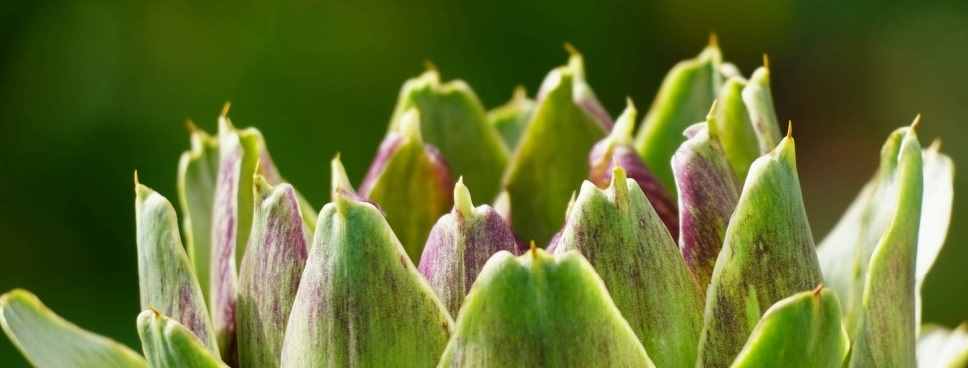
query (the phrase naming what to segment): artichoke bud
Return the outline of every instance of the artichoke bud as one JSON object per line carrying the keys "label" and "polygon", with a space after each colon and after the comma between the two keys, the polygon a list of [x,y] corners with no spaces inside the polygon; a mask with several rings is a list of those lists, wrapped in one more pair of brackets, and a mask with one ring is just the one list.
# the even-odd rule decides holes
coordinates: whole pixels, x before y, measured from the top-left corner
{"label": "artichoke bud", "polygon": [[733,361],[742,348],[763,311],[778,301],[795,293],[812,289],[822,281],[812,235],[803,202],[796,164],[794,142],[789,133],[774,150],[753,162],[736,207],[727,227],[723,246],[718,257],[707,292],[703,332],[700,342],[698,364],[708,367],[726,367]]}
{"label": "artichoke bud", "polygon": [[[324,206],[319,215],[313,242],[289,318],[281,356],[281,367],[373,366],[420,367],[435,366],[451,334],[452,321],[446,309],[415,267],[379,209],[346,193],[348,188],[333,191],[333,202]],[[333,180],[340,185],[347,185],[348,180]]]}
{"label": "artichoke bud", "polygon": [[452,205],[451,189],[454,183],[447,164],[437,149],[423,140],[421,130],[421,114],[415,109],[411,109],[401,116],[399,131],[389,133],[381,145],[359,190],[360,195],[377,204],[384,212],[387,220],[403,244],[411,260],[418,261],[430,230],[437,219],[449,211]]}
{"label": "artichoke bud", "polygon": [[308,253],[309,235],[300,215],[299,203],[292,186],[288,184],[270,185],[261,175],[255,178],[255,190],[256,208],[250,243],[240,268],[237,322],[239,358],[242,367],[278,367],[286,325]]}
{"label": "artichoke bud", "polygon": [[587,112],[585,106],[574,99],[576,95],[590,96],[590,90],[584,81],[583,61],[580,55],[573,53],[567,65],[553,69],[544,80],[535,109],[506,170],[503,183],[509,209],[506,214],[516,234],[523,239],[546,243],[562,226],[569,195],[587,177],[588,169],[584,163],[593,144],[605,136],[606,130],[601,118]]}
{"label": "artichoke bud", "polygon": [[511,99],[503,105],[488,111],[487,116],[488,123],[496,129],[500,134],[506,146],[512,151],[516,148],[521,136],[525,130],[533,112],[535,107],[535,103],[533,99],[528,98],[527,92],[523,86],[517,86],[514,90]]}
{"label": "artichoke bud", "polygon": [[672,191],[675,185],[669,162],[673,154],[683,141],[682,132],[689,126],[697,122],[703,121],[710,106],[715,99],[722,83],[722,75],[719,70],[722,62],[722,55],[714,36],[711,36],[709,45],[695,58],[683,61],[674,66],[665,77],[650,109],[644,118],[634,143],[636,150],[664,187]]}
{"label": "artichoke bud", "polygon": [[216,337],[197,278],[192,270],[192,265],[181,242],[175,210],[167,199],[153,190],[139,183],[135,172],[135,212],[136,224],[140,302],[142,308],[147,309],[152,308],[176,319],[197,336],[210,351],[217,354],[219,349],[216,343]]}
{"label": "artichoke bud", "polygon": [[466,295],[484,264],[494,253],[503,250],[516,254],[520,253],[516,240],[509,226],[491,206],[483,205],[475,208],[472,202],[470,192],[460,178],[454,188],[454,207],[452,211],[438,220],[431,231],[419,263],[419,269],[452,315],[456,315]]}
{"label": "artichoke bud", "polygon": [[586,181],[569,213],[569,217],[554,250],[558,256],[575,249],[585,256],[601,277],[615,303],[657,365],[665,367],[694,367],[696,346],[702,326],[702,301],[700,292],[686,266],[675,242],[637,182],[627,179],[625,171],[622,167],[614,167],[610,186],[603,190]]}
{"label": "artichoke bud", "polygon": [[735,178],[716,136],[708,128],[706,123],[698,123],[687,129],[685,133],[687,140],[681,145],[672,158],[672,168],[678,189],[680,212],[679,246],[686,264],[698,283],[701,291],[704,296],[724,239],[727,226],[738,199],[738,191]]}
{"label": "artichoke bud", "polygon": [[500,188],[502,173],[509,159],[509,151],[497,129],[487,122],[486,111],[478,97],[464,81],[456,80],[442,83],[438,71],[432,67],[418,77],[407,81],[402,88],[390,124],[389,133],[402,133],[405,128],[403,118],[409,110],[414,109],[419,112],[419,127],[423,141],[438,149],[446,159],[453,176],[465,176],[467,185],[478,197],[490,201],[496,196]]}
{"label": "artichoke bud", "polygon": [[630,98],[624,112],[618,118],[615,125],[609,135],[594,145],[589,155],[589,165],[590,169],[589,178],[594,184],[600,187],[607,187],[612,179],[611,173],[615,167],[622,167],[630,178],[636,181],[674,238],[679,236],[679,223],[676,207],[662,186],[645,165],[632,146],[632,134],[634,129],[637,112]]}
{"label": "artichoke bud", "polygon": [[150,367],[218,368],[229,368],[219,359],[217,354],[213,354],[202,342],[183,325],[153,309],[142,311],[137,320],[137,327],[144,353]]}
{"label": "artichoke bud", "polygon": [[530,251],[516,258],[507,251],[498,252],[487,262],[459,314],[455,335],[449,342],[438,366],[446,367],[655,367],[633,331],[609,296],[609,292],[590,264],[576,251],[554,256],[532,246]]}

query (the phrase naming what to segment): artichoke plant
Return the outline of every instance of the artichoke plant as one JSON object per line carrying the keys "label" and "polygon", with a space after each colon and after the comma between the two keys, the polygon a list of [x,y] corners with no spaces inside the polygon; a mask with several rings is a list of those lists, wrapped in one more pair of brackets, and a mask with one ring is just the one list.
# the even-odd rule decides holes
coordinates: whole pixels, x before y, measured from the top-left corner
{"label": "artichoke plant", "polygon": [[330,201],[318,211],[278,172],[259,130],[235,128],[224,109],[215,136],[191,127],[191,146],[178,163],[179,218],[171,201],[135,179],[135,216],[141,309],[135,323],[141,340],[141,353],[64,321],[27,291],[15,290],[0,297],[0,321],[6,334],[32,364],[41,367],[534,367],[963,367],[968,365],[968,335],[964,326],[954,331],[921,324],[920,286],[943,245],[952,210],[953,164],[936,143],[923,149],[917,134],[918,120],[891,133],[882,148],[879,168],[829,235],[816,243],[804,205],[791,124],[783,136],[772,100],[768,62],[746,77],[725,61],[714,41],[698,56],[672,67],[637,130],[638,114],[633,101],[613,120],[587,82],[583,58],[572,46],[567,64],[551,70],[533,100],[519,86],[509,104],[488,111],[464,81],[443,82],[434,68],[404,84],[385,137],[366,176],[355,190],[338,156],[331,161]]}

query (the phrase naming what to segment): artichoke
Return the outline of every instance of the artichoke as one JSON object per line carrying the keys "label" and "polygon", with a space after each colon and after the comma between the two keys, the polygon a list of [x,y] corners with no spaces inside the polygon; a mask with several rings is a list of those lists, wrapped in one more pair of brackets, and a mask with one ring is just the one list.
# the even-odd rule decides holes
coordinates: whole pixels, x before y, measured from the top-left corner
{"label": "artichoke", "polygon": [[936,143],[923,150],[917,134],[918,120],[891,133],[881,151],[880,167],[832,231],[816,244],[801,192],[792,122],[783,137],[772,100],[768,61],[747,78],[726,61],[714,40],[698,56],[671,69],[637,132],[633,101],[614,121],[596,97],[586,77],[584,57],[570,45],[568,63],[549,72],[533,101],[520,86],[509,103],[488,111],[465,81],[442,82],[435,69],[404,83],[385,138],[357,191],[337,156],[331,162],[331,200],[318,211],[276,170],[261,132],[253,128],[235,129],[224,108],[213,136],[190,124],[191,147],[177,165],[180,216],[167,198],[135,180],[135,216],[141,312],[135,320],[142,353],[63,320],[27,290],[13,290],[0,297],[0,327],[33,365],[41,367],[504,367],[508,366],[567,367],[962,367],[968,364],[968,334],[964,325],[955,330],[921,325],[921,286],[944,243],[953,205],[953,164]]}

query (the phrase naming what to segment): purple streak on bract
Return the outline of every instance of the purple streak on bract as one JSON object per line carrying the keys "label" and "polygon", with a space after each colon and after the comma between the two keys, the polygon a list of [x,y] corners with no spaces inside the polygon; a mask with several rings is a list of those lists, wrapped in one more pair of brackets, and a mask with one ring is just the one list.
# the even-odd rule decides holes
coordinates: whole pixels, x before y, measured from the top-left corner
{"label": "purple streak on bract", "polygon": [[[425,277],[452,314],[456,315],[465,295],[469,291],[481,269],[489,258],[498,251],[505,250],[517,255],[521,250],[510,228],[500,215],[489,206],[485,205],[482,212],[477,212],[472,219],[465,219],[460,212],[454,210],[440,219],[431,231],[419,263],[419,270]],[[461,239],[463,240],[463,256],[459,259],[458,249]]]}
{"label": "purple streak on bract", "polygon": [[591,93],[579,98],[579,100],[575,102],[587,113],[593,117],[606,131],[610,131],[613,126],[613,121],[609,114],[595,97]]}
{"label": "purple streak on bract", "polygon": [[241,169],[242,147],[236,147],[235,151],[227,152],[221,160],[217,181],[213,211],[214,222],[212,267],[213,273],[209,276],[212,278],[211,301],[212,316],[217,335],[223,339],[222,348],[231,350],[222,350],[223,356],[232,356],[235,344],[235,311],[237,294],[237,288],[235,266],[235,258],[237,237],[238,183]]}
{"label": "purple streak on bract", "polygon": [[679,231],[679,221],[677,207],[635,151],[630,146],[617,144],[613,145],[609,153],[609,146],[613,144],[607,138],[595,145],[589,154],[590,180],[596,185],[603,188],[609,186],[612,178],[612,170],[616,167],[621,167],[626,171],[627,177],[634,179],[646,196],[654,209],[668,229],[673,239],[678,239]]}
{"label": "purple streak on bract", "polygon": [[[697,278],[703,288],[707,286],[714,266],[722,245],[725,232],[730,217],[738,201],[738,189],[730,167],[716,141],[708,141],[708,146],[704,150],[694,149],[691,139],[684,143],[672,157],[672,167],[679,193],[681,230],[679,243],[686,264]],[[686,136],[691,138],[700,132],[695,129],[687,129]]]}
{"label": "purple streak on bract", "polygon": [[392,155],[403,141],[402,136],[392,131],[382,142],[370,166],[364,179],[360,185],[358,191],[361,195],[366,196],[370,191],[382,173]]}

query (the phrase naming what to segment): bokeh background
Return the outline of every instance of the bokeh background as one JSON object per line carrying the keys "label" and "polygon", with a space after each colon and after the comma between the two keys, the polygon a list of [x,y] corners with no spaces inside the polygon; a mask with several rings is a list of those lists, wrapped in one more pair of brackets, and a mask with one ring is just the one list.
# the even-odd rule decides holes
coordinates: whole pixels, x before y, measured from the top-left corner
{"label": "bokeh background", "polygon": [[[138,308],[131,171],[138,168],[141,180],[174,199],[177,156],[188,147],[185,118],[211,131],[223,102],[232,101],[232,118],[239,125],[257,125],[264,133],[280,170],[318,206],[328,194],[328,159],[340,151],[351,177],[359,181],[382,136],[402,81],[422,72],[424,60],[433,60],[445,77],[466,79],[489,108],[504,102],[518,83],[533,93],[548,70],[566,61],[562,43],[569,40],[585,54],[589,82],[614,116],[630,95],[642,111],[648,107],[664,74],[676,61],[698,54],[711,31],[718,33],[724,56],[748,73],[760,63],[762,52],[770,54],[776,103],[780,120],[793,119],[805,198],[816,239],[821,239],[876,167],[879,145],[892,129],[923,113],[922,141],[944,137],[944,150],[956,160],[956,205],[949,238],[925,289],[925,320],[951,326],[968,319],[968,204],[966,111],[968,104],[968,2],[935,3],[739,0],[724,6],[701,2],[657,1],[621,5],[597,2],[519,1],[456,2],[452,1],[265,1],[21,1],[4,4],[0,17],[0,292],[19,286],[32,290],[56,311],[80,325],[138,347],[134,323]],[[6,338],[0,338],[0,367],[27,366]]]}

